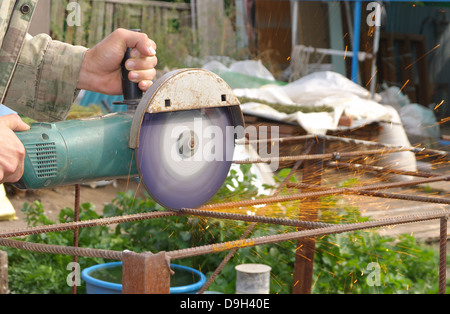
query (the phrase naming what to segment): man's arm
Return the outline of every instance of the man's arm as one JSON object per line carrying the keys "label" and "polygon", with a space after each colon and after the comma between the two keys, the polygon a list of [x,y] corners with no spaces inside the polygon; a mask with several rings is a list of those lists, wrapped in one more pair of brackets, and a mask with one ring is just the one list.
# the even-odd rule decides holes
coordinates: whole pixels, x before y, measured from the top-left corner
{"label": "man's arm", "polygon": [[156,52],[156,44],[145,34],[122,29],[118,29],[96,46],[89,50],[83,47],[70,45],[51,39],[48,35],[27,36],[22,52],[5,99],[4,104],[21,114],[40,121],[57,121],[65,119],[72,106],[76,89],[84,89],[105,94],[116,95],[122,94],[121,79],[121,64],[127,48],[133,48],[132,57],[126,65],[130,71],[130,80],[139,83],[140,88],[145,91],[150,87],[156,74],[155,67],[157,63]]}

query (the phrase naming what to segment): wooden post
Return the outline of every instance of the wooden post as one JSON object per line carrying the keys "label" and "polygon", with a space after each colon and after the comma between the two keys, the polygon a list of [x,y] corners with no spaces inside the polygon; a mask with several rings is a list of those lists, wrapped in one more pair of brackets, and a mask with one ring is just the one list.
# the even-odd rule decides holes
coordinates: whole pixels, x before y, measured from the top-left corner
{"label": "wooden post", "polygon": [[169,262],[164,251],[158,254],[144,253],[124,252],[123,259],[123,276],[122,280],[123,288],[123,294],[170,294],[170,280],[171,272]]}
{"label": "wooden post", "polygon": [[[294,269],[293,294],[311,294],[315,249],[315,238],[304,238],[298,240],[297,244]],[[320,185],[322,180],[323,164],[322,159],[304,162],[303,177],[303,182],[309,184]],[[310,205],[308,210],[303,212],[301,207],[300,210],[300,215],[302,220],[311,221],[317,221],[320,202],[320,197],[309,199]],[[311,154],[323,153],[323,142],[317,142],[312,149]]]}
{"label": "wooden post", "polygon": [[6,252],[2,251],[0,251],[0,295],[9,293],[8,286],[8,256]]}

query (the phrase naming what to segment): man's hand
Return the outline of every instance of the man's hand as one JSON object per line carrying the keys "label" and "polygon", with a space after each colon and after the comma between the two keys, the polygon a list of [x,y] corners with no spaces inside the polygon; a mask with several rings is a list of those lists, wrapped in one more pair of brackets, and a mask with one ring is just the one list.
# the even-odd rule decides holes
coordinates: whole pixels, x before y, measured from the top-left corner
{"label": "man's hand", "polygon": [[21,142],[14,133],[14,131],[27,131],[30,127],[17,115],[14,114],[6,116],[0,117],[0,135],[1,133],[0,142],[0,183],[10,182],[13,183],[19,181],[23,175],[24,167],[25,148]]}
{"label": "man's hand", "polygon": [[121,64],[125,55],[127,48],[132,48],[131,57],[127,62],[125,66],[130,71],[129,78],[132,82],[138,83],[141,90],[145,92],[152,85],[152,81],[156,75],[155,68],[157,64],[156,51],[156,45],[154,41],[150,40],[146,34],[122,29],[118,29],[105,39],[94,47],[86,52],[85,58],[83,62],[79,77],[77,88],[110,95],[123,95],[121,79]]}

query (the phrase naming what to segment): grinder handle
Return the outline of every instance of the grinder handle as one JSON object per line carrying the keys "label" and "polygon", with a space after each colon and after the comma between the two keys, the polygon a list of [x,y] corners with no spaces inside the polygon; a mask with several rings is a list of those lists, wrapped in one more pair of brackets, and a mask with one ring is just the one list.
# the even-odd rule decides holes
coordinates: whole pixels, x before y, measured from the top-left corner
{"label": "grinder handle", "polygon": [[[121,65],[122,71],[122,84],[124,100],[126,101],[129,100],[139,100],[143,97],[143,93],[140,89],[138,83],[131,82],[128,77],[129,73],[125,66],[126,61],[132,57],[130,55],[132,48],[128,48],[125,54],[125,56],[123,60]],[[134,29],[132,31],[140,32],[142,30]]]}

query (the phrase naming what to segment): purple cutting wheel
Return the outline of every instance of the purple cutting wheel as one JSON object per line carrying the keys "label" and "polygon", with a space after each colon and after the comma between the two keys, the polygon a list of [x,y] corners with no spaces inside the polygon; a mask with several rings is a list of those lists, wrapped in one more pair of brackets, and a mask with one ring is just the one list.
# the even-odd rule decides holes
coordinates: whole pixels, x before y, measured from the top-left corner
{"label": "purple cutting wheel", "polygon": [[176,210],[184,208],[198,208],[210,200],[222,186],[228,175],[232,162],[235,144],[234,135],[234,129],[231,114],[227,107],[152,114],[145,114],[141,128],[139,146],[136,157],[139,171],[147,190],[153,199],[165,208]]}

